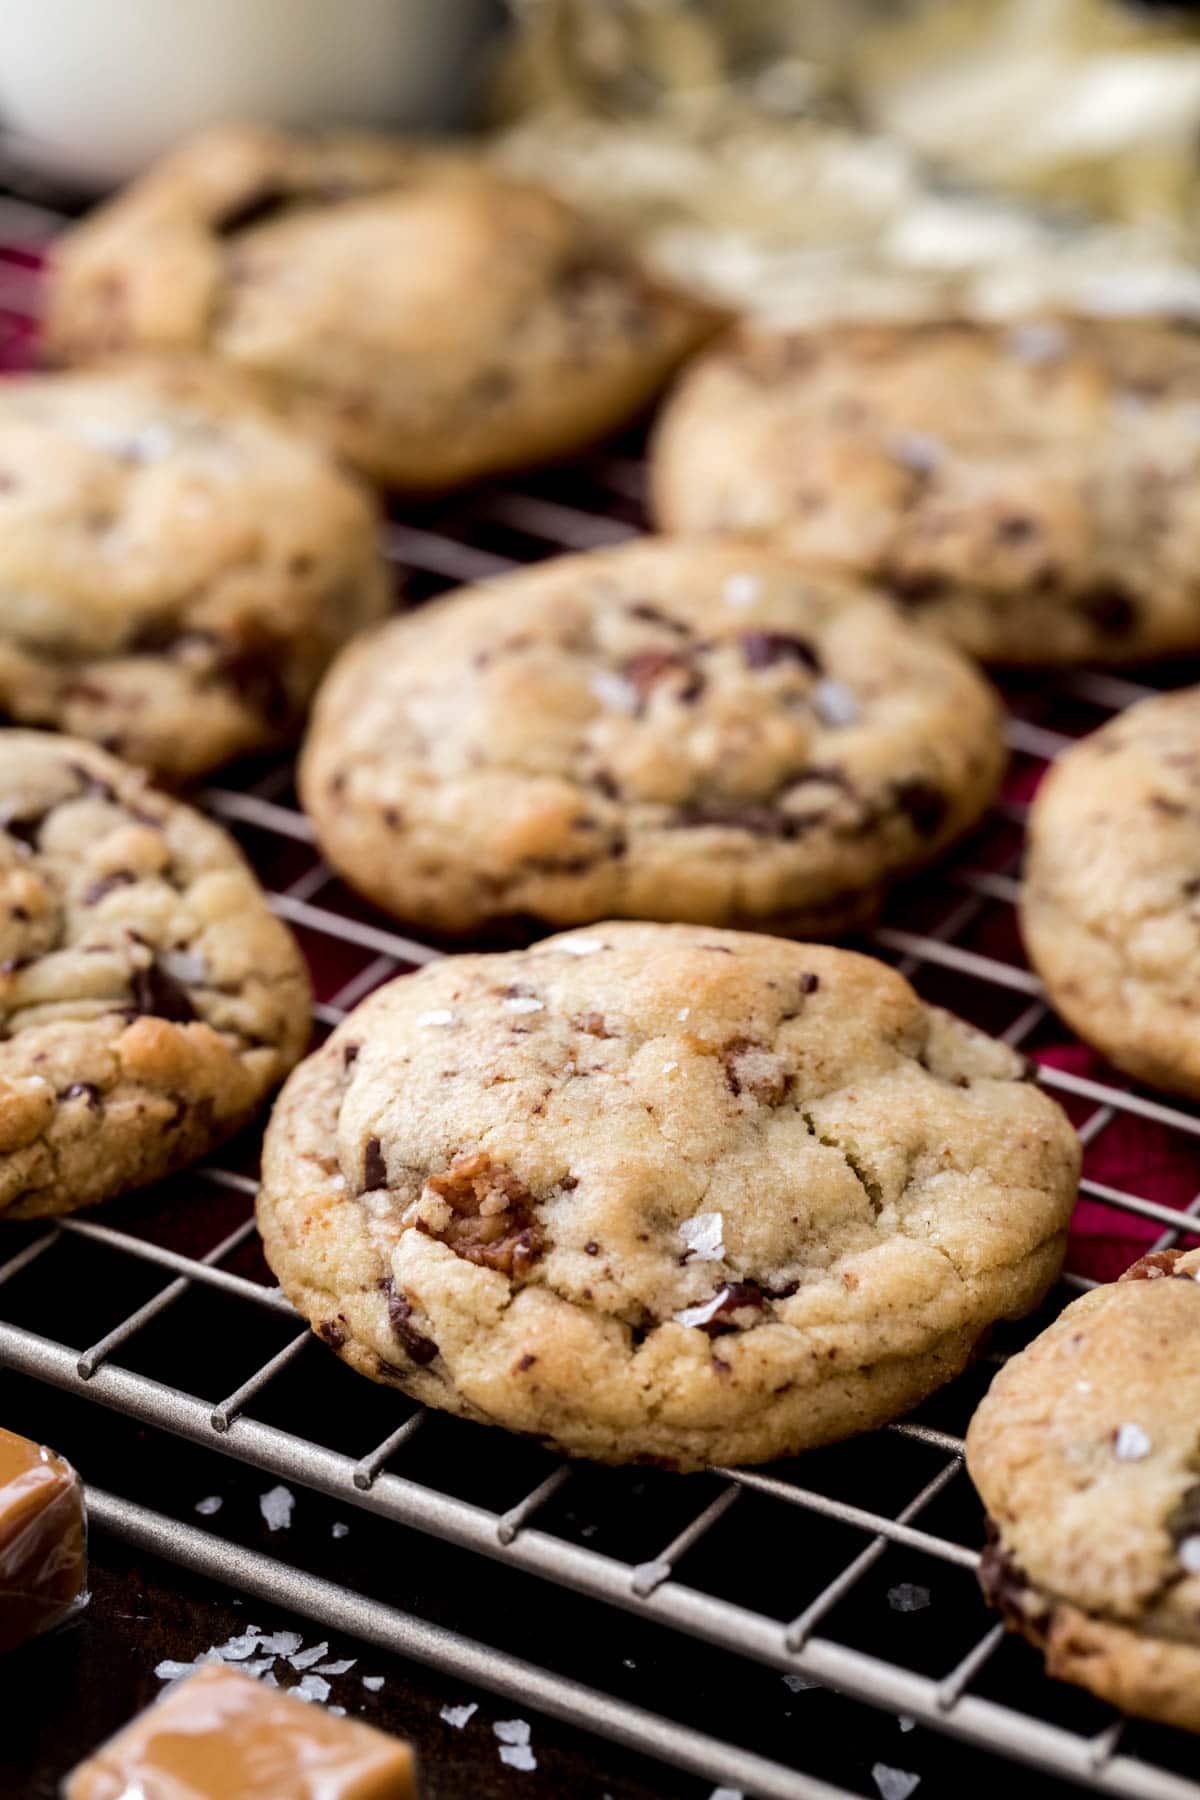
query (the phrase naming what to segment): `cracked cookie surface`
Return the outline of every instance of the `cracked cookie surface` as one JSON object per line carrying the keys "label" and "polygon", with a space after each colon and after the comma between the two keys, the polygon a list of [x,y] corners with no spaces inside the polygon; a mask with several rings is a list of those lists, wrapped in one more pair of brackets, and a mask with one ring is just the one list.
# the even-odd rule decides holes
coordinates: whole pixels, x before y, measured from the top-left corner
{"label": "cracked cookie surface", "polygon": [[1114,1065],[1151,1084],[1200,1099],[1200,688],[1190,688],[1139,703],[1063,753],[1044,780],[1031,809],[1020,919],[1026,947],[1057,1011],[1084,1040],[1100,1049]]}
{"label": "cracked cookie surface", "polygon": [[980,1566],[985,1591],[1010,1625],[1045,1651],[1049,1673],[1086,1688],[1127,1711],[1200,1732],[1200,1251],[1148,1254],[1114,1283],[1080,1297],[997,1376],[967,1432],[966,1461],[996,1534]]}
{"label": "cracked cookie surface", "polygon": [[712,313],[652,282],[565,203],[463,154],[385,138],[289,133],[240,126],[209,130],[174,152],[57,244],[46,331],[49,355],[73,363],[129,348],[205,352],[237,368],[269,401],[330,442],[349,460],[390,486],[426,492],[567,454],[624,424],[647,404],[677,365],[715,327]]}
{"label": "cracked cookie surface", "polygon": [[140,773],[82,741],[32,732],[0,731],[0,1220],[70,1212],[158,1179],[198,1157],[246,1122],[303,1051],[309,1032],[309,988],[301,956],[287,928],[273,918],[250,871],[228,836],[191,809],[153,789]]}
{"label": "cracked cookie surface", "polygon": [[960,323],[835,328],[790,336],[751,336],[729,339],[691,365],[660,417],[653,454],[655,517],[666,531],[759,533],[806,557],[874,579],[932,628],[983,660],[1027,666],[1088,660],[1118,663],[1200,646],[1200,505],[1200,337],[1185,328],[1135,321],[1034,322],[1007,328]]}
{"label": "cracked cookie surface", "polygon": [[1032,1307],[1059,1271],[1078,1170],[1078,1140],[1059,1108],[1026,1080],[1017,1054],[921,1001],[898,973],[860,954],[709,928],[617,922],[547,939],[527,951],[448,958],[393,982],[362,1003],[289,1079],[268,1126],[258,1217],[268,1259],[286,1293],[325,1341],[357,1370],[436,1407],[540,1437],[570,1453],[612,1462],[661,1460],[681,1468],[766,1460],[879,1425],[957,1374],[991,1321]]}
{"label": "cracked cookie surface", "polygon": [[356,887],[403,918],[452,932],[523,914],[562,925],[615,915],[730,924],[765,923],[800,935],[827,936],[873,915],[889,883],[929,861],[976,820],[996,789],[1004,762],[998,707],[990,689],[957,652],[931,641],[867,591],[803,571],[762,548],[647,539],[609,550],[566,557],[467,589],[369,635],[340,658],[321,690],[301,765],[301,792],[327,855]]}
{"label": "cracked cookie surface", "polygon": [[378,519],[370,497],[317,447],[285,430],[247,399],[235,378],[194,365],[158,363],[75,374],[20,377],[0,384],[0,712],[23,725],[51,726],[86,737],[174,782],[291,737],[329,660],[350,636],[388,611],[391,584],[378,545]]}

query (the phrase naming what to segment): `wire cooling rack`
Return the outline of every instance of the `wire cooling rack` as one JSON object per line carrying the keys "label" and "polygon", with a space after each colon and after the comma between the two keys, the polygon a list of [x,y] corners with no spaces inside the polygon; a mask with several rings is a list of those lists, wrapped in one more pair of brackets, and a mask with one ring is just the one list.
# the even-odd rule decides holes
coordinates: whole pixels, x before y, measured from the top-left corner
{"label": "wire cooling rack", "polygon": [[[866,946],[901,968],[923,992],[1034,1056],[1043,1085],[1068,1108],[1085,1143],[1084,1199],[1065,1279],[1040,1317],[1001,1337],[988,1358],[911,1418],[855,1443],[774,1466],[689,1477],[573,1465],[515,1439],[431,1414],[350,1374],[303,1327],[262,1264],[252,1224],[256,1138],[155,1189],[89,1215],[5,1230],[0,1276],[0,1365],[212,1453],[221,1452],[285,1482],[496,1562],[566,1593],[632,1615],[629,1644],[684,1640],[781,1673],[797,1693],[820,1684],[1041,1772],[1051,1794],[1065,1781],[1144,1800],[1200,1800],[1196,1740],[1117,1717],[1088,1696],[1046,1680],[1035,1652],[1007,1637],[974,1582],[983,1521],[962,1467],[962,1432],[996,1362],[1096,1275],[1110,1276],[1142,1250],[1187,1241],[1200,1231],[1200,1116],[1116,1077],[1064,1033],[1021,955],[1014,917],[1025,803],[1043,766],[1065,743],[1155,689],[1105,673],[1079,672],[1057,681],[1007,683],[1013,763],[1005,797],[964,850],[897,896]],[[845,1793],[818,1754],[820,1719],[785,1754],[746,1743],[746,1728],[707,1729],[571,1672],[565,1649],[552,1668],[517,1654],[515,1621],[486,1643],[404,1609],[160,1510],[151,1482],[89,1488],[93,1518],[138,1547],[753,1796],[805,1800]],[[317,1030],[329,1028],[378,984],[440,954],[362,904],[322,863],[294,796],[289,761],[253,765],[204,791],[200,802],[241,840],[282,917],[296,930],[315,972]],[[547,555],[619,542],[640,526],[644,471],[634,446],[575,468],[391,520],[387,545],[410,601]],[[34,326],[37,254],[55,219],[42,209],[0,202],[0,364],[20,367]]]}

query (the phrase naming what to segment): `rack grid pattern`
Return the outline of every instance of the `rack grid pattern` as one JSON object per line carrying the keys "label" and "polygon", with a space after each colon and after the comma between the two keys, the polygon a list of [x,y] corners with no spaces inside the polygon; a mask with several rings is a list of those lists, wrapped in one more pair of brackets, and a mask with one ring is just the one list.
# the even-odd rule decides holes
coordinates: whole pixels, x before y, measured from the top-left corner
{"label": "rack grid pattern", "polygon": [[[0,1363],[250,1465],[778,1670],[818,1682],[1098,1792],[1156,1800],[1200,1800],[1200,1784],[1176,1738],[1093,1709],[1081,1728],[1073,1694],[1046,1681],[1028,1651],[1016,1689],[989,1690],[988,1674],[1006,1637],[972,1587],[978,1540],[946,1526],[945,1500],[965,1487],[960,1431],[918,1419],[900,1422],[870,1440],[899,1504],[847,1497],[812,1458],[774,1470],[721,1470],[697,1491],[693,1514],[634,1559],[591,1547],[555,1523],[579,1468],[562,1461],[505,1507],[443,1490],[405,1468],[427,1416],[396,1396],[398,1422],[377,1441],[332,1448],[258,1417],[273,1389],[302,1358],[327,1356],[253,1261],[253,1176],[226,1156],[189,1176],[242,1216],[218,1241],[198,1251],[165,1184],[126,1221],[121,1209],[12,1231],[19,1248],[0,1264]],[[1011,683],[1013,775],[1006,798],[965,851],[897,897],[869,944],[927,993],[1035,1056],[1040,1081],[1068,1106],[1086,1144],[1084,1196],[1111,1214],[1114,1237],[1138,1232],[1148,1250],[1200,1235],[1200,1116],[1061,1052],[1067,1040],[1020,955],[1014,924],[1023,804],[1039,768],[1075,735],[1155,689],[1107,673],[1079,672],[1052,683]],[[445,1630],[118,1495],[93,1491],[94,1516],[137,1545],[606,1735],[750,1795],[805,1800],[842,1792],[817,1778]],[[387,547],[413,599],[553,553],[618,542],[639,527],[643,470],[635,449],[390,522]],[[290,763],[278,761],[240,785],[208,786],[201,803],[241,838],[282,917],[297,929],[318,968],[337,967],[339,979],[316,1005],[317,1028],[331,1026],[376,985],[440,954],[359,904],[319,859],[310,825],[292,799]],[[752,1497],[779,1509],[796,1535],[818,1520],[844,1528],[849,1552],[789,1618],[719,1592],[689,1572],[708,1541],[728,1542]],[[937,1671],[844,1640],[837,1613],[889,1555],[918,1573],[932,1563],[966,1573],[953,1651]],[[139,1337],[188,1298],[271,1321],[277,1345],[215,1400],[197,1383],[171,1385],[136,1367]],[[82,1347],[32,1329],[11,1297],[81,1244],[136,1266],[151,1292]],[[55,220],[42,209],[0,201],[0,361],[20,363],[36,309],[36,257],[21,246],[44,238]],[[1111,1133],[1151,1133],[1153,1180],[1111,1183]],[[1090,1284],[1079,1270],[1065,1276],[1058,1303]]]}

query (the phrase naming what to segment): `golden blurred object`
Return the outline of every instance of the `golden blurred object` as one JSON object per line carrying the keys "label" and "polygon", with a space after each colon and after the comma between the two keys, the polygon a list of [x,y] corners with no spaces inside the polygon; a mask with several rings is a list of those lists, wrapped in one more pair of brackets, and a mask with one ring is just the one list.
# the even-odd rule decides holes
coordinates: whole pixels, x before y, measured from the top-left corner
{"label": "golden blurred object", "polygon": [[711,296],[785,323],[847,315],[921,316],[959,310],[997,317],[1049,305],[1104,312],[1200,312],[1200,28],[1180,12],[1148,13],[1114,0],[839,0],[517,0],[519,31],[497,87],[498,155],[508,164],[550,180],[621,227],[658,266]]}

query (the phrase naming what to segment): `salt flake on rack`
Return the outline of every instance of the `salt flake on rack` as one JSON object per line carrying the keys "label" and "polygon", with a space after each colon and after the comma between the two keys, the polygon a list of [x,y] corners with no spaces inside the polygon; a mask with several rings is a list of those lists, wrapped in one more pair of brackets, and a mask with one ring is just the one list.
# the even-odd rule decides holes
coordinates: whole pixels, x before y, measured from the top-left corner
{"label": "salt flake on rack", "polygon": [[921,1778],[918,1774],[890,1767],[881,1763],[876,1763],[870,1771],[883,1800],[907,1800],[919,1785]]}
{"label": "salt flake on rack", "polygon": [[329,1682],[317,1674],[311,1673],[304,1675],[301,1681],[289,1690],[295,1697],[306,1702],[323,1702],[328,1699],[331,1689]]}
{"label": "salt flake on rack", "polygon": [[[439,1717],[454,1729],[462,1729],[478,1709],[476,1703],[467,1703],[457,1706],[448,1705],[441,1708]],[[382,1678],[364,1678],[364,1685],[369,1685],[372,1679],[378,1680],[382,1686]]]}
{"label": "salt flake on rack", "polygon": [[323,1640],[317,1645],[289,1656],[288,1660],[293,1668],[300,1670],[310,1669],[328,1655],[329,1647],[328,1642]]}
{"label": "salt flake on rack", "polygon": [[912,1583],[899,1583],[888,1590],[888,1603],[893,1610],[902,1613],[913,1613],[927,1608],[931,1603],[931,1596],[928,1588]]}
{"label": "salt flake on rack", "polygon": [[289,1489],[280,1484],[259,1496],[260,1512],[269,1529],[273,1531],[289,1528],[296,1499]]}
{"label": "salt flake on rack", "polygon": [[208,1496],[196,1502],[194,1508],[196,1513],[206,1517],[215,1515],[221,1508],[223,1504],[222,1498],[218,1496]]}

